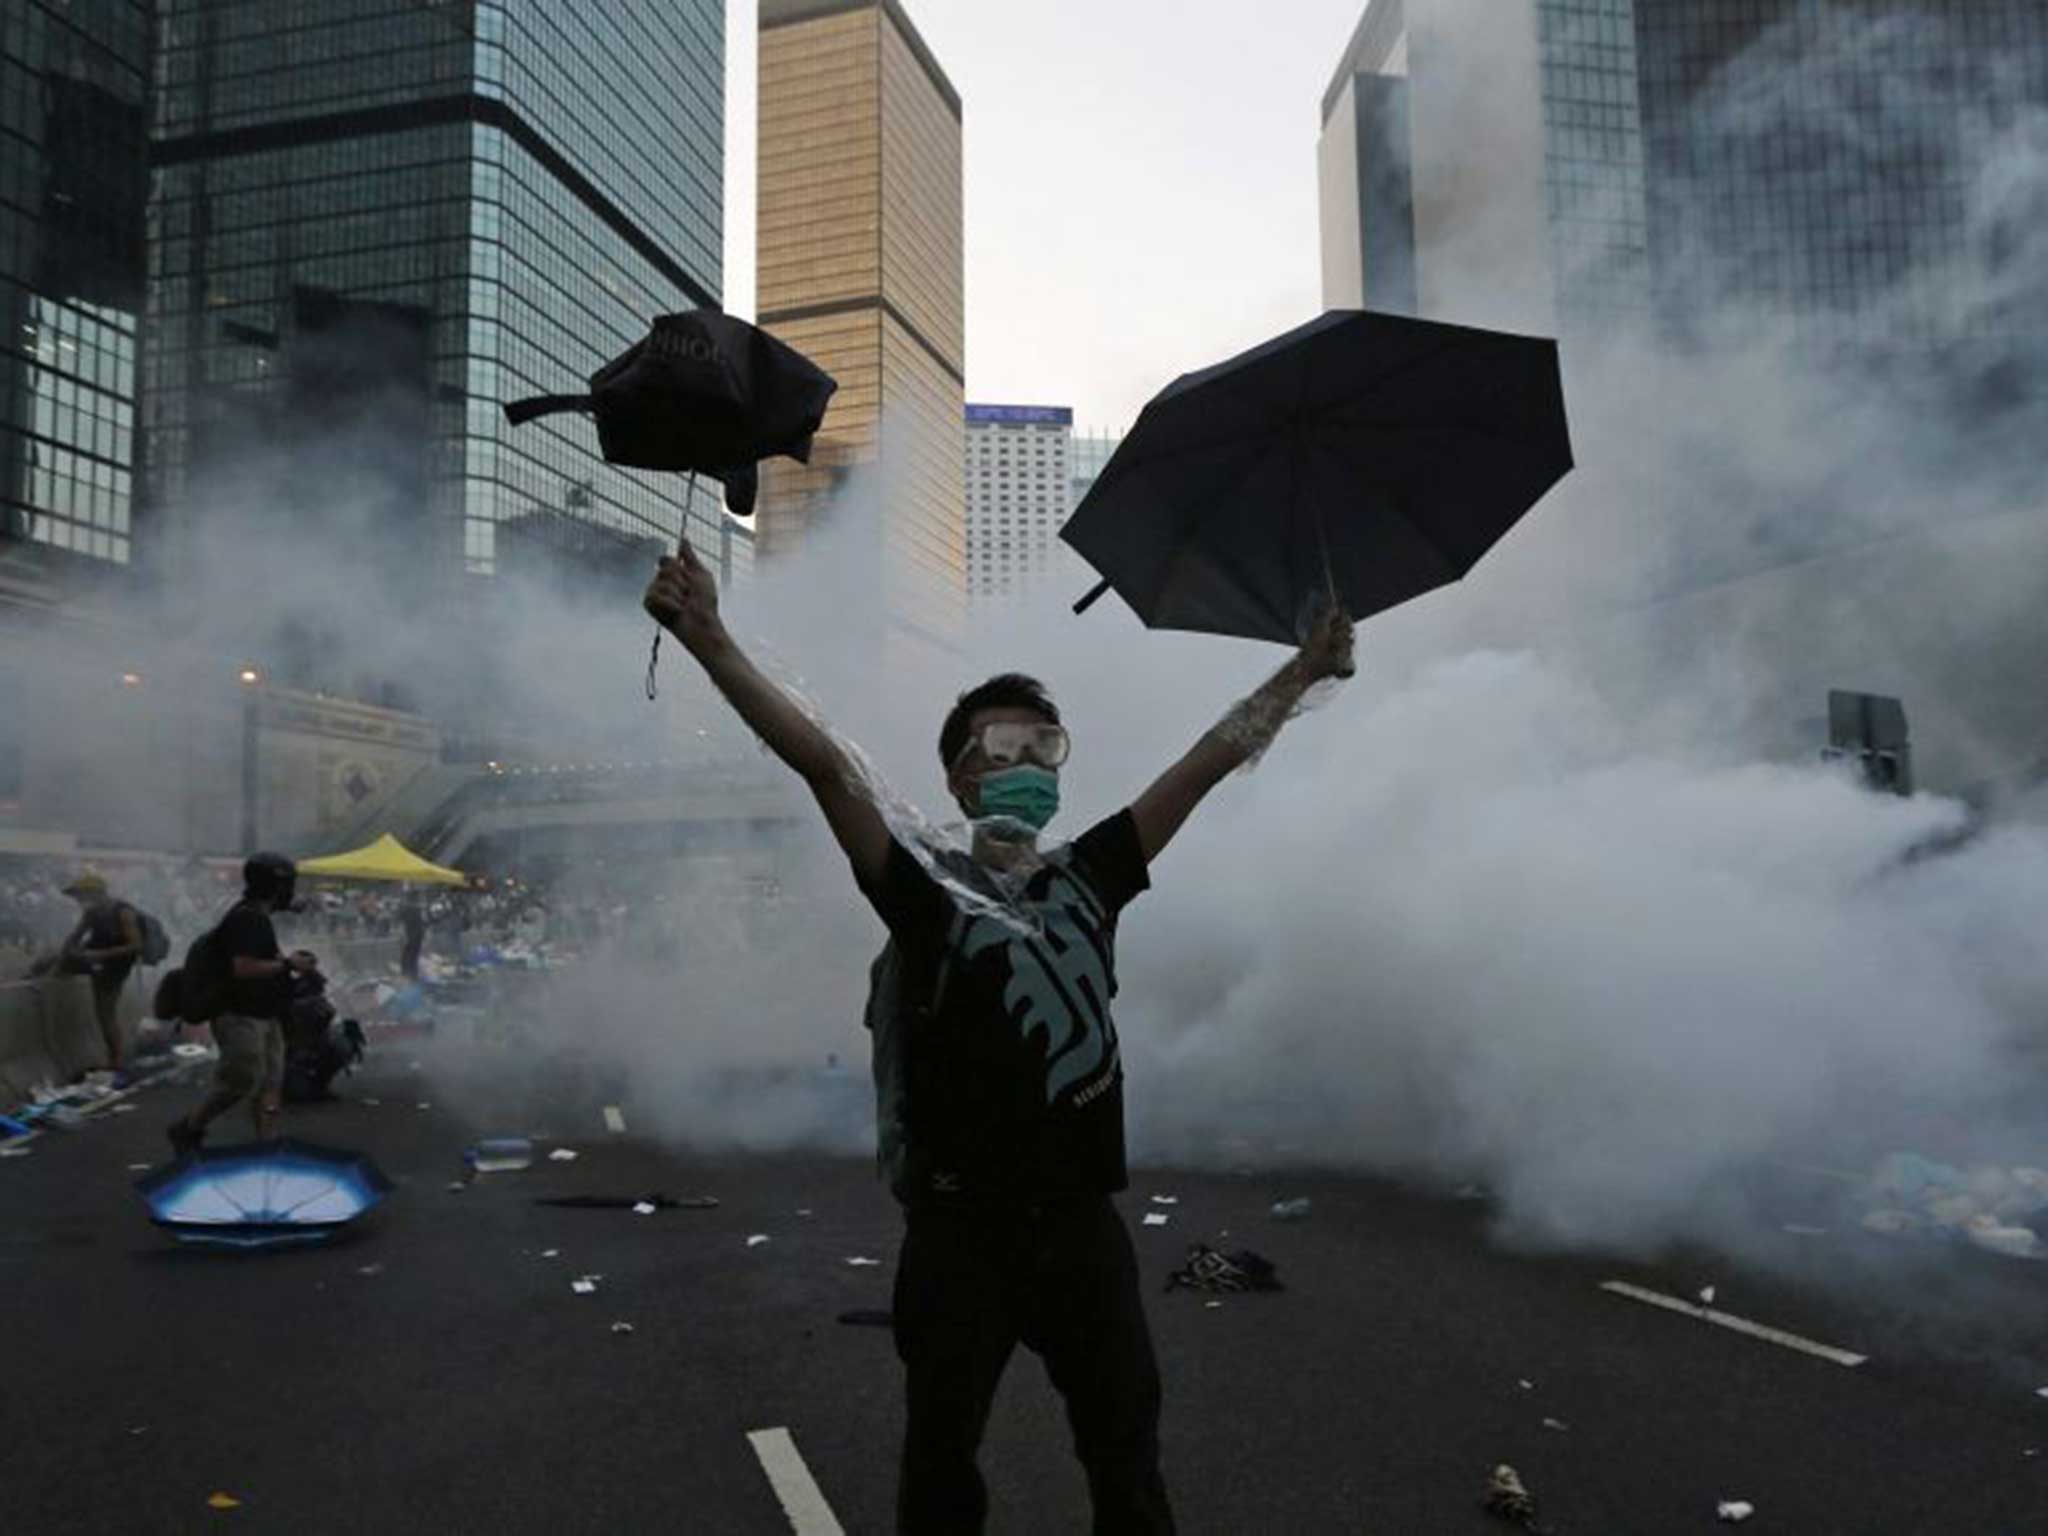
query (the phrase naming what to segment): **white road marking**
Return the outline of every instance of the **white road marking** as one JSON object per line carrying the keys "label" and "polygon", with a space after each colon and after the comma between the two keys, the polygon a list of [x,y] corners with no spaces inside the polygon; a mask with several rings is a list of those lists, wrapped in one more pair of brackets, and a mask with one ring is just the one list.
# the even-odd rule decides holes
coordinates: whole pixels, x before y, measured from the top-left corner
{"label": "white road marking", "polygon": [[623,1134],[626,1129],[625,1119],[619,1107],[614,1105],[608,1105],[603,1107],[603,1118],[608,1131]]}
{"label": "white road marking", "polygon": [[1621,1281],[1608,1281],[1601,1284],[1603,1290],[1700,1320],[1847,1367],[1861,1366],[1869,1357],[1811,1340],[1789,1332]]}
{"label": "white road marking", "polygon": [[830,1508],[786,1428],[777,1427],[749,1432],[747,1438],[764,1470],[796,1536],[844,1536],[843,1529]]}

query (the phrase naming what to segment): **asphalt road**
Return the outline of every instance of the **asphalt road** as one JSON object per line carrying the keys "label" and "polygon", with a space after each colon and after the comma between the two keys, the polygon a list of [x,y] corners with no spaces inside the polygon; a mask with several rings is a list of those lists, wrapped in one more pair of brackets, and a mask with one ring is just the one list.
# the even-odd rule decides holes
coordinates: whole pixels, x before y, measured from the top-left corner
{"label": "asphalt road", "polygon": [[[156,1086],[74,1134],[51,1133],[0,1167],[0,1529],[27,1532],[790,1532],[748,1432],[783,1427],[846,1532],[889,1531],[901,1400],[888,1332],[838,1323],[842,1310],[887,1307],[898,1219],[867,1162],[817,1157],[690,1158],[603,1128],[598,1103],[526,1101],[479,1124],[436,1101],[449,1082],[430,1054],[414,1072],[400,1048],[347,1084],[348,1101],[298,1112],[293,1134],[370,1150],[401,1186],[382,1212],[334,1246],[256,1256],[180,1249],[144,1220],[130,1165],[161,1160],[161,1127],[192,1090]],[[1123,1204],[1148,1267],[1161,1283],[1190,1240],[1253,1246],[1278,1263],[1286,1293],[1223,1299],[1160,1293],[1150,1303],[1165,1374],[1167,1474],[1186,1533],[1475,1533],[1508,1530],[1478,1509],[1490,1468],[1517,1466],[1551,1531],[1611,1536],[1716,1530],[1719,1500],[1753,1502],[1752,1533],[2012,1533],[2048,1530],[2048,1332],[2041,1269],[1993,1259],[1926,1262],[1874,1239],[1783,1234],[1821,1275],[1858,1267],[1890,1277],[1879,1302],[1689,1254],[1651,1262],[1517,1256],[1489,1241],[1487,1207],[1351,1178],[1238,1176],[1143,1169]],[[1056,1400],[1035,1360],[1021,1353],[1003,1387],[984,1455],[999,1534],[1085,1532],[1087,1503]],[[1853,1369],[1600,1290],[1614,1279],[1686,1298],[1711,1281],[1721,1309],[1872,1357]],[[471,1138],[546,1129],[580,1156],[450,1189]],[[635,1214],[536,1207],[536,1194],[714,1194],[718,1209]],[[1309,1219],[1282,1225],[1266,1209],[1277,1194],[1310,1196]]]}

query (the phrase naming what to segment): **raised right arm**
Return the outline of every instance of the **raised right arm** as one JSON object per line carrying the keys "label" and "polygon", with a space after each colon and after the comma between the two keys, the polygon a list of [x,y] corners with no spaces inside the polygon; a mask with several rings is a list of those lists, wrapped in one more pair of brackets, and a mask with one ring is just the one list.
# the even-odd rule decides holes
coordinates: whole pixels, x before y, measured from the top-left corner
{"label": "raised right arm", "polygon": [[870,798],[857,788],[857,772],[844,750],[788,693],[760,670],[725,629],[719,614],[715,579],[685,544],[678,558],[664,559],[643,600],[648,613],[683,644],[742,720],[769,749],[804,780],[862,884],[879,886],[887,863],[892,834]]}

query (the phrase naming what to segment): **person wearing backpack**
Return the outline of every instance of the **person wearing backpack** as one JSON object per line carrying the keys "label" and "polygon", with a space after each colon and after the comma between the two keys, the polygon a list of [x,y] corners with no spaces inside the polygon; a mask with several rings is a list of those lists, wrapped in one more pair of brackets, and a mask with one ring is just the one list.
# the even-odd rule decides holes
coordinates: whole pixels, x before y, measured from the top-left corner
{"label": "person wearing backpack", "polygon": [[131,904],[114,898],[103,875],[86,869],[63,888],[63,894],[72,898],[81,910],[76,924],[60,946],[56,969],[89,977],[97,1024],[104,1043],[108,1069],[119,1074],[125,1062],[125,1043],[118,1015],[119,998],[132,971],[146,951],[146,930],[141,914]]}
{"label": "person wearing backpack", "polygon": [[297,866],[279,853],[258,853],[244,863],[244,895],[209,933],[195,941],[181,980],[181,1016],[191,1022],[209,1022],[219,1055],[210,1092],[198,1107],[166,1129],[173,1150],[181,1155],[201,1147],[210,1124],[246,1098],[249,1102],[257,1140],[272,1139],[278,1118],[286,1051],[282,1023],[289,1001],[292,974],[317,969],[314,957],[303,951],[282,955],[270,914],[292,904]]}
{"label": "person wearing backpack", "polygon": [[758,738],[805,781],[891,940],[870,974],[880,1160],[907,1218],[891,1310],[895,1344],[906,1373],[907,1421],[898,1486],[897,1531],[965,1536],[984,1529],[988,1496],[976,1462],[997,1384],[1018,1342],[1040,1355],[1063,1400],[1089,1486],[1096,1532],[1156,1536],[1174,1529],[1158,1443],[1161,1386],[1129,1233],[1110,1196],[1127,1188],[1120,1057],[1111,1016],[1119,913],[1149,886],[1149,867],[1212,787],[1265,750],[1315,683],[1351,675],[1352,623],[1338,610],[1323,615],[1300,652],[1134,800],[1063,847],[1042,848],[1038,837],[1056,813],[1070,743],[1053,700],[1035,679],[1006,673],[959,697],[941,727],[938,750],[948,790],[974,828],[970,848],[934,847],[890,827],[849,751],[750,661],[721,624],[715,578],[686,546],[661,564],[644,597],[644,609],[683,644]]}

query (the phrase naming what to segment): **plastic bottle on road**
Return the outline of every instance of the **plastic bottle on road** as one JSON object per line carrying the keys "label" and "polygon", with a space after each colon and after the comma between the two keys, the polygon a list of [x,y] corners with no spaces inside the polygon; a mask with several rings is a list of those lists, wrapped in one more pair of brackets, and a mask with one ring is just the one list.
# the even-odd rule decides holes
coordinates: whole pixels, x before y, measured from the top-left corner
{"label": "plastic bottle on road", "polygon": [[1275,1202],[1271,1208],[1271,1214],[1274,1218],[1285,1221],[1301,1220],[1309,1215],[1311,1208],[1311,1201],[1304,1196]]}

